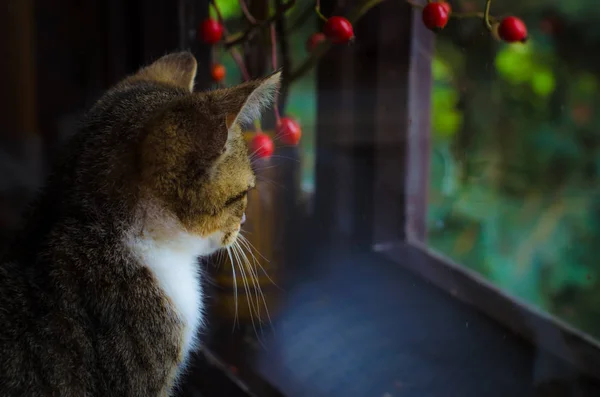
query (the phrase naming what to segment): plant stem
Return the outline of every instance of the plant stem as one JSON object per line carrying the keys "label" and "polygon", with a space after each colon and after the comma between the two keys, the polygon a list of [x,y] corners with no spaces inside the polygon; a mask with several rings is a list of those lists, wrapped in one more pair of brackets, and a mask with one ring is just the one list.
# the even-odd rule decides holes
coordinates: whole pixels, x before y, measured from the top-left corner
{"label": "plant stem", "polygon": [[321,13],[320,8],[320,0],[317,0],[316,3],[315,7],[315,11],[319,17],[319,18],[325,22],[327,21],[327,18]]}
{"label": "plant stem", "polygon": [[242,75],[243,80],[245,81],[249,81],[250,79],[250,75],[247,69],[242,56],[236,48],[233,48],[229,50],[232,57],[238,66]]}
{"label": "plant stem", "polygon": [[261,132],[262,132],[262,130],[261,123],[259,119],[255,119],[253,123],[255,128],[255,133],[257,134]]}
{"label": "plant stem", "polygon": [[[229,49],[230,54],[240,70],[240,72],[244,81],[248,81],[250,78],[249,74],[244,62],[243,58],[239,52],[234,48]],[[223,29],[225,36],[230,35],[226,27],[224,19],[220,10],[217,5],[215,0],[211,0],[211,4],[215,10],[217,17],[219,21],[223,27]]]}
{"label": "plant stem", "polygon": [[[275,26],[273,22],[270,27],[271,47],[271,57],[272,67],[273,71],[277,70],[277,46]],[[274,112],[277,125],[281,120],[278,101],[278,92],[276,92],[274,99]]]}
{"label": "plant stem", "polygon": [[248,8],[245,0],[239,0],[239,4],[242,11],[247,20],[252,24],[256,24],[258,22],[257,21],[251,14]]}
{"label": "plant stem", "polygon": [[[473,18],[479,18],[485,20],[486,17],[484,12],[478,11],[474,12],[450,12],[450,18],[462,19]],[[424,5],[411,0],[405,0],[411,7],[419,9],[423,9]],[[498,19],[488,14],[488,20],[490,24],[496,21]]]}
{"label": "plant stem", "polygon": [[[278,109],[280,113],[285,113],[290,83],[289,76],[292,71],[292,62],[290,54],[290,46],[288,40],[288,34],[289,30],[286,24],[287,21],[283,14],[280,13],[280,17],[276,19],[275,24],[279,52],[281,59],[279,66],[282,71],[282,80],[279,92],[278,93]],[[276,0],[276,6],[278,10],[282,8],[284,4],[284,0]],[[312,5],[308,9],[312,16]]]}
{"label": "plant stem", "polygon": [[217,17],[219,21],[222,25],[225,33],[227,34],[227,30],[224,23],[224,19],[220,10],[218,6],[217,5],[215,0],[210,0],[210,3],[214,9],[217,15]]}
{"label": "plant stem", "polygon": [[[269,25],[295,5],[295,0],[287,0],[289,1],[282,6],[281,10],[277,11],[273,15],[268,18],[250,26],[250,27],[243,32],[234,35],[225,40],[224,45],[225,48],[228,49],[236,45],[241,44],[250,39],[256,32],[269,26]],[[214,5],[214,0],[212,0],[212,1]]]}
{"label": "plant stem", "polygon": [[[291,73],[287,83],[291,83],[301,77],[312,68],[321,57],[327,53],[327,52],[332,46],[331,42],[327,42],[317,48],[314,53],[310,56],[298,67]],[[354,24],[371,9],[385,0],[367,0],[354,8],[348,15],[348,20],[353,24]]]}
{"label": "plant stem", "polygon": [[288,34],[295,31],[300,27],[309,19],[313,16],[314,10],[314,9],[311,4],[311,6],[307,7],[298,17],[297,19],[287,26],[285,33]]}
{"label": "plant stem", "polygon": [[490,16],[491,0],[486,0],[486,4],[484,16],[484,19],[486,27],[491,31],[492,29],[492,25],[490,22]]}

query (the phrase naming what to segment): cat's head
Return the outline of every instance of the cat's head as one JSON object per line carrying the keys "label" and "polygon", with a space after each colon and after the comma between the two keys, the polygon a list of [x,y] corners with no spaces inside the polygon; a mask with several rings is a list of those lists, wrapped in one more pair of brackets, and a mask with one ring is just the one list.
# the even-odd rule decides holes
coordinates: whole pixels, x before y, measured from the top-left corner
{"label": "cat's head", "polygon": [[[234,87],[204,92],[192,92],[197,65],[191,53],[176,53],[164,57],[125,80],[121,86],[129,90],[150,85],[163,92],[161,105],[143,122],[142,129],[137,145],[135,160],[141,201],[147,203],[151,211],[158,210],[153,216],[154,222],[145,222],[146,232],[154,234],[153,238],[169,240],[179,227],[188,235],[201,238],[207,245],[201,251],[212,251],[231,245],[237,237],[245,216],[248,191],[255,186],[255,178],[240,125],[258,118],[262,110],[271,104],[280,81],[280,73],[276,73],[264,79],[245,83]],[[177,224],[165,222],[165,214]]]}

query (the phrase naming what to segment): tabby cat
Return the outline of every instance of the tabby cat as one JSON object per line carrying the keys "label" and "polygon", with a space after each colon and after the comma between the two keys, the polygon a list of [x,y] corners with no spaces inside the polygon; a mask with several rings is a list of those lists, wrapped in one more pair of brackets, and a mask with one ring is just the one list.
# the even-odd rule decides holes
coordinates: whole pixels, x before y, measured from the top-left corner
{"label": "tabby cat", "polygon": [[192,92],[198,63],[189,52],[169,54],[115,85],[87,112],[80,129],[68,142],[23,228],[0,262],[0,396],[122,397],[129,396],[170,396],[196,342],[196,335],[203,322],[201,276],[197,259],[234,243],[245,215],[248,191],[254,187],[255,179],[240,125],[259,116],[264,107],[269,106],[279,85],[280,73],[234,87],[201,93]]}

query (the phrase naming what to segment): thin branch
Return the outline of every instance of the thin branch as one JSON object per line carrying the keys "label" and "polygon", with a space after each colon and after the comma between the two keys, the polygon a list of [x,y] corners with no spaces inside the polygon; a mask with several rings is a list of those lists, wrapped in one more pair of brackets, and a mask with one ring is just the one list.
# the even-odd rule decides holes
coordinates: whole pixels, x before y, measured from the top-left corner
{"label": "thin branch", "polygon": [[299,28],[304,25],[305,22],[309,20],[313,16],[314,12],[314,9],[311,4],[310,6],[305,9],[287,28],[286,26],[286,34],[289,34],[296,31]]}
{"label": "thin branch", "polygon": [[217,18],[223,27],[224,33],[227,34],[228,34],[228,32],[224,23],[224,19],[222,14],[215,0],[210,0],[211,4],[213,7],[217,15]]}
{"label": "thin branch", "polygon": [[[284,114],[287,101],[290,83],[289,76],[292,71],[292,63],[290,53],[290,49],[287,32],[289,31],[286,26],[287,21],[282,12],[279,12],[280,17],[276,19],[275,25],[276,33],[278,38],[280,55],[281,55],[282,81],[279,93],[278,111]],[[276,0],[276,10],[278,11],[284,7],[283,0]]]}
{"label": "thin branch", "polygon": [[[275,21],[292,7],[295,5],[295,0],[288,0],[288,2],[284,4],[282,8],[274,13],[271,17],[252,25],[246,30],[231,37],[225,40],[224,45],[225,48],[228,49],[233,46],[243,43],[253,37],[256,32],[265,28]],[[213,4],[214,6],[214,0],[212,0]]]}
{"label": "thin branch", "polygon": [[[229,49],[230,54],[240,70],[241,75],[242,73],[242,78],[246,81],[250,80],[250,76],[242,56],[235,48]],[[219,21],[223,27],[223,31],[226,38],[229,34],[229,33],[226,27],[224,19],[220,10],[217,5],[215,0],[211,0],[211,4],[215,10],[217,17]]]}
{"label": "thin branch", "polygon": [[239,4],[242,11],[247,20],[253,25],[257,23],[257,20],[253,17],[248,8],[245,0],[239,0]]}
{"label": "thin branch", "polygon": [[[333,45],[328,41],[316,48],[315,52],[310,56],[295,70],[291,73],[288,79],[288,84],[303,76],[307,72],[316,64],[318,60],[328,52]],[[353,24],[359,21],[368,11],[384,1],[386,0],[367,0],[355,7],[348,15],[347,19]]]}
{"label": "thin branch", "polygon": [[[486,17],[484,12],[479,11],[473,12],[456,12],[452,11],[450,14],[450,18],[460,19],[479,18],[485,20]],[[405,0],[411,7],[419,9],[423,9],[424,5],[411,0]],[[493,16],[489,15],[488,16],[490,23],[494,23],[499,19]]]}
{"label": "thin branch", "polygon": [[[327,42],[323,45],[318,47],[312,55],[308,58],[295,70],[291,74],[289,78],[290,83],[301,77],[313,67],[321,57],[325,55],[332,47],[331,43]],[[467,12],[463,13],[451,12],[449,17],[458,19],[471,18],[480,18],[486,23],[486,27],[491,30],[493,24],[497,22],[498,18],[489,14],[491,4],[491,0],[486,0],[486,12]],[[358,6],[349,14],[348,19],[354,25],[367,12],[372,8],[386,0],[367,0]],[[404,0],[411,6],[418,9],[423,9],[424,5],[411,0]]]}
{"label": "thin branch", "polygon": [[233,48],[229,50],[232,57],[238,66],[242,75],[243,80],[245,81],[249,81],[250,79],[250,75],[247,68],[245,64],[242,56],[236,48]]}
{"label": "thin branch", "polygon": [[491,0],[486,0],[486,5],[484,15],[484,21],[487,28],[491,31],[492,29],[492,25],[490,22],[490,16]]}
{"label": "thin branch", "polygon": [[[277,70],[277,44],[275,26],[273,22],[270,27],[271,49],[271,57],[272,67],[273,71]],[[278,94],[276,91],[274,99],[274,107],[273,105],[275,115],[276,123],[279,123],[281,118],[280,113],[278,101]]]}
{"label": "thin branch", "polygon": [[320,4],[320,0],[316,0],[315,12],[316,12],[320,19],[324,21],[325,22],[327,22],[327,18],[321,13]]}

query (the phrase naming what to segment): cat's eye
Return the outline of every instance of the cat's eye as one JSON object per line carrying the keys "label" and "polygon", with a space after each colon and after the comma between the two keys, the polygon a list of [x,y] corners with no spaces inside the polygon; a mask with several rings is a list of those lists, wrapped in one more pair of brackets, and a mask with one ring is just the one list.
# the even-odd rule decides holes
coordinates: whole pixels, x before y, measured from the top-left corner
{"label": "cat's eye", "polygon": [[251,188],[250,188],[245,191],[240,193],[235,196],[232,197],[225,202],[225,205],[226,207],[231,205],[241,200],[246,197],[248,193]]}

